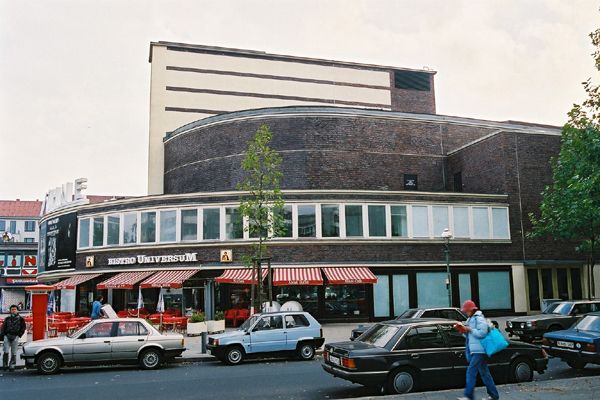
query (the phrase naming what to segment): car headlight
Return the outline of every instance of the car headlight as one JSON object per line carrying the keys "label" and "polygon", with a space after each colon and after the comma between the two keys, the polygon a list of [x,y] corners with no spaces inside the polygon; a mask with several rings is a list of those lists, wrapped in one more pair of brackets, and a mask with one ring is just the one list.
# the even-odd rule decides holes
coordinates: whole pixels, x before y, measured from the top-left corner
{"label": "car headlight", "polygon": [[512,328],[513,326],[512,322],[511,321],[507,321],[506,324],[508,328]]}
{"label": "car headlight", "polygon": [[527,321],[526,323],[526,327],[531,328],[537,325],[538,324],[534,321]]}

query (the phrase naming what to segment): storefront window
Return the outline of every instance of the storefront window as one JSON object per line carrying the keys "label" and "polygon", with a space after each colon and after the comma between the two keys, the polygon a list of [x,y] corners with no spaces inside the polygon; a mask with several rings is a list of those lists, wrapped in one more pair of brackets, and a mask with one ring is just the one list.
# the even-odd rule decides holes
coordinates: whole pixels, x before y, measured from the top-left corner
{"label": "storefront window", "polygon": [[283,209],[278,211],[282,217],[282,221],[285,231],[276,237],[293,237],[293,220],[292,205],[284,205]]}
{"label": "storefront window", "polygon": [[417,307],[443,307],[448,305],[448,293],[445,282],[447,276],[445,272],[431,272],[427,273],[416,273],[417,283]]}
{"label": "storefront window", "polygon": [[90,219],[82,219],[79,223],[79,248],[85,248],[89,247],[90,233]]}
{"label": "storefront window", "polygon": [[468,207],[453,207],[454,226],[454,230],[452,233],[454,237],[466,237],[466,238],[470,237],[469,228]]}
{"label": "storefront window", "polygon": [[236,308],[239,309],[250,309],[250,285],[239,285],[231,284],[230,287],[230,301],[228,309]]}
{"label": "storefront window", "polygon": [[539,284],[538,269],[527,269],[528,290],[529,300],[529,309],[533,311],[541,309],[541,305],[539,288]]}
{"label": "storefront window", "polygon": [[275,286],[273,290],[275,300],[282,305],[289,301],[298,301],[302,306],[304,311],[311,313],[312,315],[316,315],[318,307],[318,286],[311,286],[291,285],[289,286]]}
{"label": "storefront window", "polygon": [[429,237],[429,229],[428,206],[412,206],[413,228],[413,237]]}
{"label": "storefront window", "polygon": [[374,308],[374,317],[386,317],[390,316],[389,287],[389,275],[377,275],[377,283],[373,286]]}
{"label": "storefront window", "polygon": [[137,213],[127,213],[123,215],[123,244],[135,244],[137,241]]}
{"label": "storefront window", "polygon": [[241,217],[241,213],[237,211],[237,208],[229,208],[231,207],[225,209],[226,213],[225,215],[226,221],[226,239],[239,239],[243,238],[243,223]]}
{"label": "storefront window", "polygon": [[435,206],[432,207],[433,221],[433,231],[434,237],[441,237],[443,230],[450,227],[449,222],[448,207],[442,207]]}
{"label": "storefront window", "polygon": [[95,217],[97,218],[93,218],[93,245],[94,247],[101,246],[103,245],[104,231],[104,217]]}
{"label": "storefront window", "polygon": [[459,304],[463,304],[466,300],[470,300],[472,298],[471,283],[471,275],[467,273],[463,273],[458,275],[459,281]]}
{"label": "storefront window", "polygon": [[360,315],[365,316],[367,312],[365,296],[365,284],[358,284],[356,285],[333,285],[325,287],[325,315],[328,317],[355,315]]}
{"label": "storefront window", "polygon": [[369,236],[374,237],[386,237],[386,217],[385,206],[381,205],[369,205],[368,208],[369,234]]}
{"label": "storefront window", "polygon": [[407,222],[407,215],[406,206],[391,206],[391,214],[392,232],[392,236],[397,237],[408,237]]}
{"label": "storefront window", "polygon": [[141,212],[141,243],[152,243],[156,241],[156,212]]}
{"label": "storefront window", "polygon": [[107,245],[119,245],[120,221],[120,215],[111,215],[107,217]]}
{"label": "storefront window", "polygon": [[220,208],[204,208],[203,211],[203,239],[220,239]]}
{"label": "storefront window", "polygon": [[479,288],[480,308],[485,310],[496,309],[511,309],[511,303],[510,274],[508,271],[492,271],[488,272],[478,272]]}
{"label": "storefront window", "polygon": [[409,287],[408,274],[401,274],[399,275],[393,275],[393,293],[394,315],[398,316],[403,312],[409,308],[409,295],[410,291]]}
{"label": "storefront window", "polygon": [[169,210],[167,211],[160,211],[160,242],[172,242],[176,240],[176,210]]}
{"label": "storefront window", "polygon": [[316,222],[315,205],[298,205],[298,237],[316,237]]}
{"label": "storefront window", "polygon": [[489,229],[488,207],[473,207],[473,216],[474,238],[489,238],[490,234]]}
{"label": "storefront window", "polygon": [[192,209],[190,210],[181,210],[181,240],[197,240],[197,209]]}
{"label": "storefront window", "polygon": [[321,219],[322,237],[339,237],[339,205],[321,205]]}
{"label": "storefront window", "polygon": [[361,237],[364,235],[363,230],[363,214],[362,209],[364,208],[360,205],[346,205],[345,208],[346,237]]}
{"label": "storefront window", "polygon": [[493,237],[497,239],[508,239],[509,237],[508,221],[507,208],[492,208],[493,233]]}
{"label": "storefront window", "polygon": [[572,268],[570,269],[571,281],[571,298],[574,299],[582,299],[582,294],[581,273],[581,269],[577,268]]}

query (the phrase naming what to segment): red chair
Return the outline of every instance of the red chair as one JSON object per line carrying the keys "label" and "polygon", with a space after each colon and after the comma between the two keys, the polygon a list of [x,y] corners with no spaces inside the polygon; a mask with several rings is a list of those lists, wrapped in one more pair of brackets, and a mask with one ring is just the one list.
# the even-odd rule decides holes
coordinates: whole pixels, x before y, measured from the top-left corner
{"label": "red chair", "polygon": [[240,323],[240,325],[248,319],[250,315],[250,310],[246,309],[243,309],[238,311],[235,319],[235,323],[234,326],[236,326],[238,325],[238,321],[242,321]]}
{"label": "red chair", "polygon": [[119,318],[126,318],[130,316],[130,315],[129,311],[120,311],[116,313]]}
{"label": "red chair", "polygon": [[225,314],[225,322],[226,326],[231,326],[235,327],[236,325],[236,317],[237,311],[234,309],[229,309],[231,310],[226,310],[224,314]]}

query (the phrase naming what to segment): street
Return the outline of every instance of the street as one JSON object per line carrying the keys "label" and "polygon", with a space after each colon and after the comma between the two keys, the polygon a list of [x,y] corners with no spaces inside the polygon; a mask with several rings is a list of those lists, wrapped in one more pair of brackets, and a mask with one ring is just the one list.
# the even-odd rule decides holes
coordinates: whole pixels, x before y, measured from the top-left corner
{"label": "street", "polygon": [[[334,378],[321,369],[321,357],[309,362],[282,360],[249,361],[239,366],[227,366],[215,361],[173,364],[156,371],[144,371],[132,366],[105,368],[88,367],[82,368],[64,368],[60,374],[52,376],[41,376],[34,370],[18,370],[13,373],[3,373],[0,379],[0,390],[2,397],[13,400],[26,399],[108,399],[145,399],[166,398],[175,400],[192,399],[339,399],[379,396],[378,389],[364,387]],[[556,359],[551,359],[548,370],[544,375],[535,374],[534,380],[566,379],[578,376],[593,377],[600,376],[600,366],[588,365],[583,371],[576,371]]]}

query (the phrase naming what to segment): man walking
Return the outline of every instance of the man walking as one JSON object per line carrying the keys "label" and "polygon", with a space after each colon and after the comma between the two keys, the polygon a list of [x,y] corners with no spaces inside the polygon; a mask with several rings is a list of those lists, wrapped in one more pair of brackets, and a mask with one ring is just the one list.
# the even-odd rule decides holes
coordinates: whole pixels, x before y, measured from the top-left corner
{"label": "man walking", "polygon": [[[18,348],[19,339],[24,333],[26,329],[26,324],[24,318],[19,315],[17,305],[10,305],[10,315],[4,321],[0,329],[0,339],[4,339],[3,354],[3,370],[5,371],[9,370],[14,371],[16,360],[16,355]],[[10,353],[10,364],[9,361],[9,351]]]}

